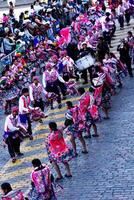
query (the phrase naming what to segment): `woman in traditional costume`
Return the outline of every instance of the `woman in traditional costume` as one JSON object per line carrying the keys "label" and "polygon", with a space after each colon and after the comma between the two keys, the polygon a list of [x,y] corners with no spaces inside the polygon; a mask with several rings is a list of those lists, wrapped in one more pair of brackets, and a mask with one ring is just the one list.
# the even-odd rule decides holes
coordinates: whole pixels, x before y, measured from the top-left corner
{"label": "woman in traditional costume", "polygon": [[59,165],[59,163],[63,163],[65,167],[66,171],[65,177],[70,178],[68,177],[72,177],[71,170],[70,172],[70,167],[68,161],[72,159],[73,155],[73,150],[69,148],[65,141],[63,137],[63,131],[57,128],[57,124],[54,122],[50,122],[49,125],[50,130],[50,134],[49,134],[46,142],[46,146],[48,154],[48,155],[50,162],[54,167],[58,175],[56,179],[57,181],[63,179],[63,178]]}
{"label": "woman in traditional costume", "polygon": [[71,101],[67,101],[66,103],[67,107],[67,110],[65,114],[65,122],[64,124],[66,128],[66,132],[70,137],[70,141],[72,145],[74,152],[74,156],[76,157],[78,155],[77,152],[75,139],[78,138],[80,140],[82,147],[83,148],[82,153],[88,153],[85,141],[82,135],[82,130],[80,126],[78,125],[79,121],[78,118],[76,120],[76,116],[78,117],[78,108],[77,106],[73,107],[73,105]]}
{"label": "woman in traditional costume", "polygon": [[90,92],[85,92],[85,89],[83,88],[78,88],[78,91],[81,96],[79,102],[79,107],[80,111],[79,115],[82,116],[82,117],[85,122],[85,127],[87,134],[85,137],[86,138],[91,138],[91,134],[90,131],[91,127],[93,127],[94,133],[92,136],[94,137],[98,137],[99,136],[98,134],[97,127],[95,122],[97,117],[98,117],[98,111],[97,106],[94,105],[94,101],[93,96],[88,93]]}
{"label": "woman in traditional costume", "polygon": [[55,200],[57,199],[54,193],[53,186],[52,187],[53,177],[51,173],[50,169],[46,164],[42,164],[40,160],[38,159],[34,159],[32,160],[32,164],[34,168],[34,169],[31,174],[32,184],[32,189],[28,194],[28,199],[30,200],[34,200],[38,199],[43,200]]}
{"label": "woman in traditional costume", "polygon": [[24,200],[25,199],[23,193],[19,190],[13,190],[10,184],[6,182],[1,185],[1,190],[2,190],[4,195],[2,196],[2,200],[15,200],[13,199],[18,200]]}

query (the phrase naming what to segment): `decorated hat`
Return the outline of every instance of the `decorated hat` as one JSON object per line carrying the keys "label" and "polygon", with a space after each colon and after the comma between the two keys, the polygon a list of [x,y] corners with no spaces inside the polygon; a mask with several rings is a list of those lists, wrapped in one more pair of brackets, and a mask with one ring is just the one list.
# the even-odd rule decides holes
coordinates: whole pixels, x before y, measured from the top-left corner
{"label": "decorated hat", "polygon": [[14,112],[18,112],[19,110],[17,106],[13,106],[15,107],[12,107],[11,112],[13,113]]}
{"label": "decorated hat", "polygon": [[60,54],[60,56],[65,56],[65,51],[61,51]]}
{"label": "decorated hat", "polygon": [[52,62],[54,60],[58,60],[58,56],[57,55],[53,55],[51,58]]}
{"label": "decorated hat", "polygon": [[52,66],[53,65],[49,62],[48,62],[45,67],[47,69],[51,68]]}
{"label": "decorated hat", "polygon": [[39,77],[38,76],[34,76],[33,78],[33,82],[35,80],[39,81]]}

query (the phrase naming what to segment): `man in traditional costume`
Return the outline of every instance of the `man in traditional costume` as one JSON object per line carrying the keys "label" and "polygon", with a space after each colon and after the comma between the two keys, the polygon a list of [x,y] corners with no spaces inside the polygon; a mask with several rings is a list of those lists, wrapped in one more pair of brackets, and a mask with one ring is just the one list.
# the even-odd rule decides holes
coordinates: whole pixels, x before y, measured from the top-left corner
{"label": "man in traditional costume", "polygon": [[53,68],[51,63],[47,63],[45,72],[43,74],[43,85],[47,92],[52,92],[56,94],[57,96],[58,108],[61,108],[62,107],[61,102],[61,97],[60,90],[58,86],[59,86],[59,81],[63,83],[65,83],[65,82],[61,76],[59,75],[58,71],[54,68]]}
{"label": "man in traditional costume", "polygon": [[22,94],[20,98],[19,99],[19,117],[20,123],[26,127],[31,141],[32,139],[33,141],[32,131],[30,118],[29,114],[30,116],[30,101],[29,92],[28,88],[23,88],[22,90]]}
{"label": "man in traditional costume", "polygon": [[34,77],[33,78],[33,82],[29,87],[29,92],[30,100],[32,103],[34,107],[39,107],[43,112],[44,110],[44,103],[42,97],[43,93],[46,94],[48,93],[44,90],[44,89],[42,84],[39,82],[39,78],[36,76]]}
{"label": "man in traditional costume", "polygon": [[12,159],[13,164],[16,160],[16,154],[17,156],[21,156],[23,155],[20,151],[20,141],[21,143],[20,136],[20,128],[18,126],[18,109],[17,107],[13,107],[12,109],[12,113],[6,117],[4,129],[4,133],[3,138],[4,136],[4,142],[6,143],[8,147],[8,151]]}

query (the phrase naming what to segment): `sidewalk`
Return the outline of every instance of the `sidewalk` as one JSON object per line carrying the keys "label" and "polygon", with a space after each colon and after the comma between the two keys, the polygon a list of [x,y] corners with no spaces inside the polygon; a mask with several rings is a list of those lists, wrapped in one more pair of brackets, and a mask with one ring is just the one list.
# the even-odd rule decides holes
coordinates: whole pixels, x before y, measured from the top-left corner
{"label": "sidewalk", "polygon": [[[16,7],[25,6],[32,4],[34,1],[35,0],[16,0],[16,4],[15,5]],[[2,9],[7,8],[8,10],[8,6],[7,1],[0,0],[0,9]]]}

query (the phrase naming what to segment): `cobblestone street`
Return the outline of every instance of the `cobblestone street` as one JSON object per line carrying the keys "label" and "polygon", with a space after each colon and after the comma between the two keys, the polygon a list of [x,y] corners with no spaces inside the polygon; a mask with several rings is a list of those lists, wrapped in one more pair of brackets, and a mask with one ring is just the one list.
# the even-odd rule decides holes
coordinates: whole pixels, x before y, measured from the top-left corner
{"label": "cobblestone street", "polygon": [[125,85],[122,91],[114,98],[113,103],[113,107],[111,111],[110,120],[108,121],[104,121],[98,124],[100,135],[100,137],[96,139],[91,139],[88,141],[89,151],[89,155],[82,155],[72,162],[73,170],[73,177],[71,181],[65,180],[63,183],[64,189],[64,193],[63,198],[59,199],[84,200],[133,200],[134,198],[134,155],[134,122],[133,124],[134,116],[134,106],[133,102],[134,88],[134,80],[129,78],[125,81]]}
{"label": "cobblestone street", "polygon": [[[79,156],[73,160],[72,159],[71,165],[73,176],[71,179],[65,179],[60,183],[64,188],[63,194],[59,194],[58,200],[130,200],[134,200],[134,128],[134,78],[127,77],[124,81],[124,86],[112,99],[112,108],[110,112],[110,120],[102,120],[102,122],[98,122],[98,128],[100,136],[101,137],[88,139],[86,140],[88,145],[89,153],[85,155],[82,155],[79,149]],[[64,100],[63,106],[61,110],[57,109],[49,112],[49,117],[45,119],[43,124],[35,124],[34,129],[34,140],[32,141],[26,140],[21,146],[22,152],[24,152],[24,157],[20,159],[13,165],[9,160],[7,149],[3,149],[2,144],[0,147],[1,154],[0,155],[0,168],[1,166],[0,175],[0,184],[5,181],[10,182],[14,188],[20,188],[25,191],[27,190],[30,185],[30,173],[32,170],[31,160],[34,158],[39,158],[44,162],[48,162],[47,155],[44,145],[44,141],[48,133],[48,129],[47,125],[49,121],[54,120],[60,125],[64,124],[65,102]],[[128,28],[127,26],[124,31],[117,30],[116,35],[116,40],[114,40],[112,44],[114,48],[111,50],[117,54],[116,50],[119,40],[125,37],[128,30],[132,30],[132,25]],[[2,141],[3,128],[4,120],[3,115],[0,115],[0,128],[1,134],[0,138]],[[74,97],[70,99],[70,100],[77,104],[78,97]],[[88,85],[86,85],[87,89]]]}

